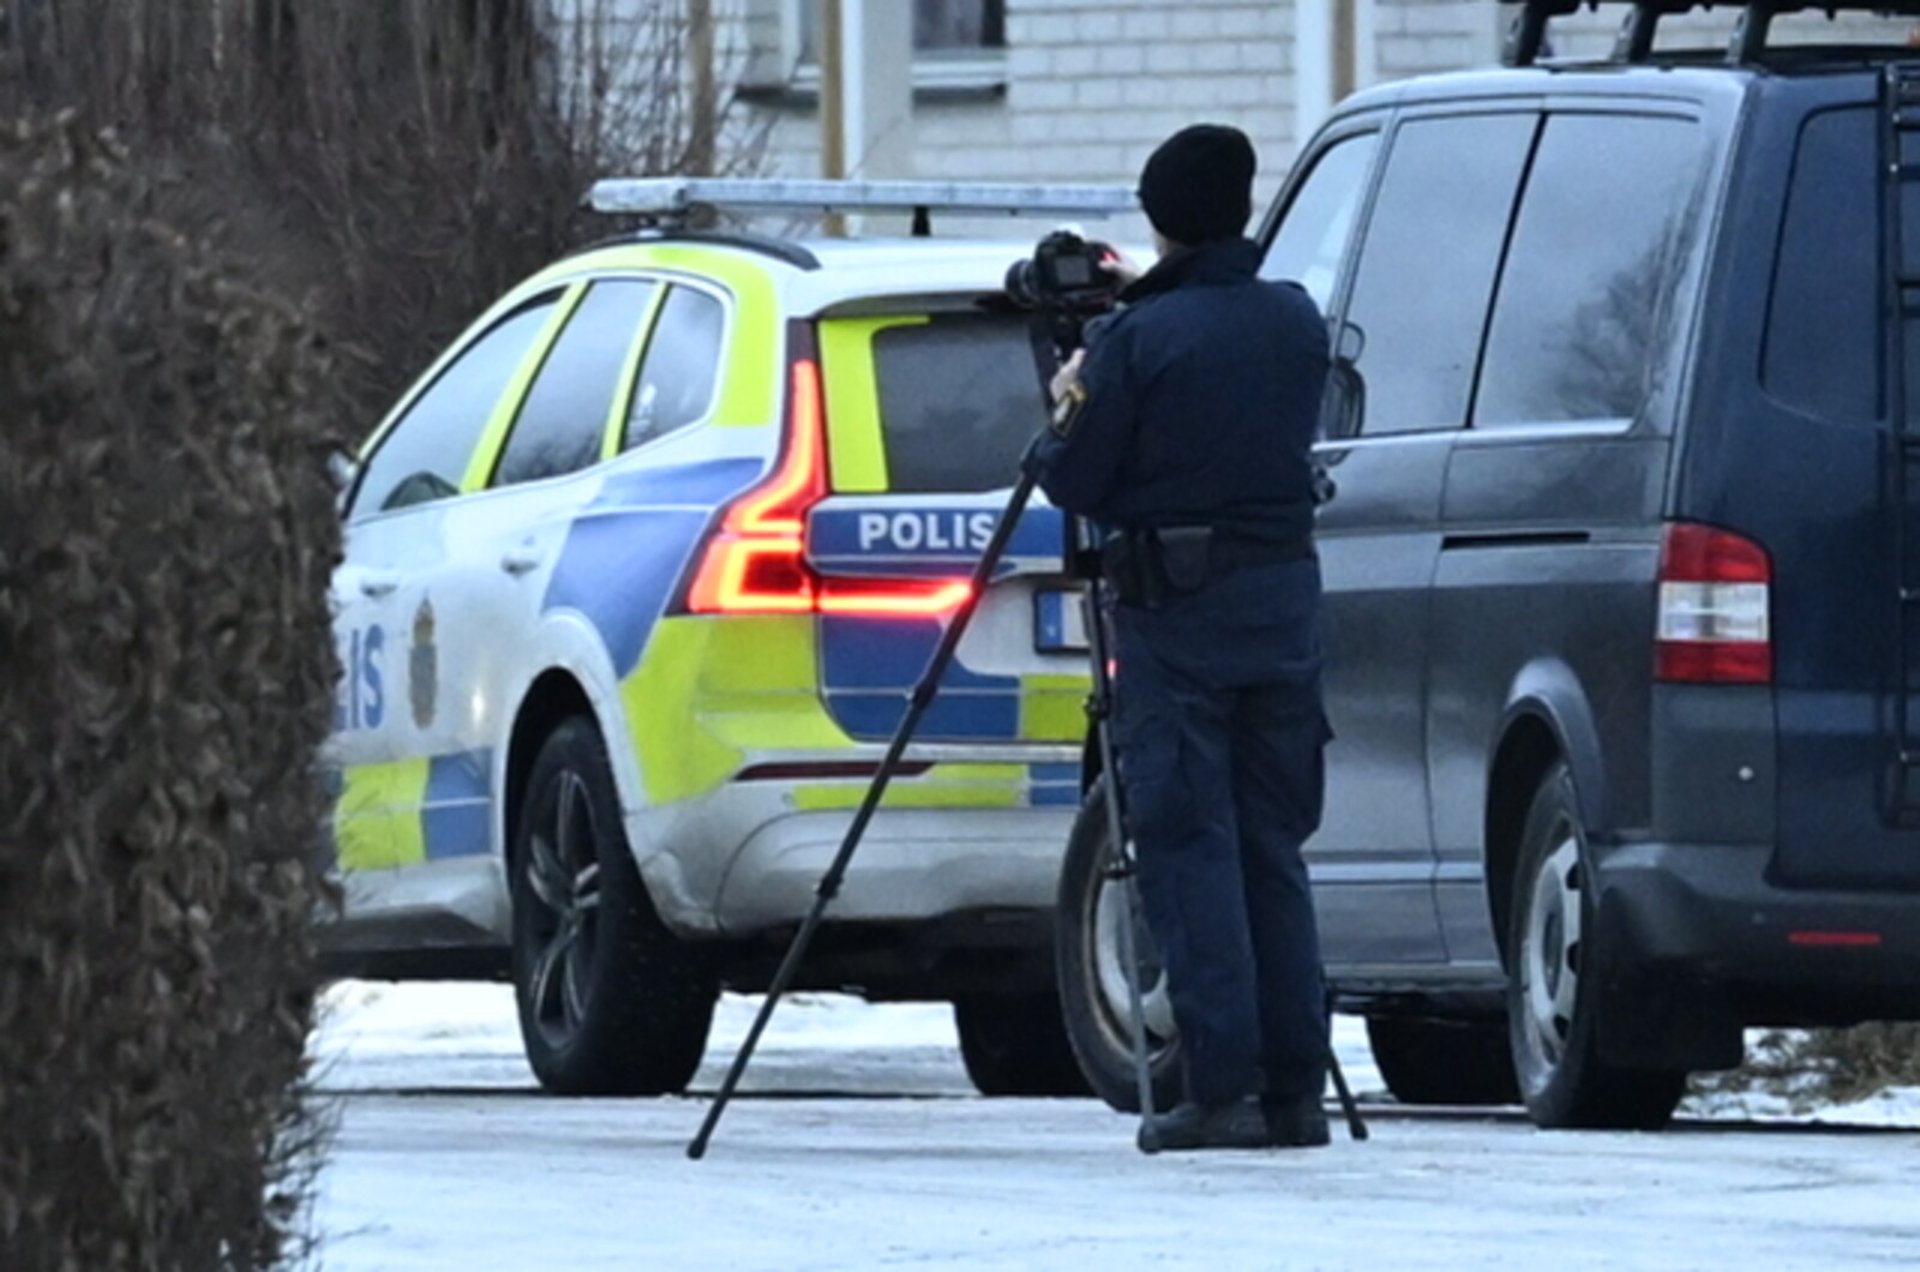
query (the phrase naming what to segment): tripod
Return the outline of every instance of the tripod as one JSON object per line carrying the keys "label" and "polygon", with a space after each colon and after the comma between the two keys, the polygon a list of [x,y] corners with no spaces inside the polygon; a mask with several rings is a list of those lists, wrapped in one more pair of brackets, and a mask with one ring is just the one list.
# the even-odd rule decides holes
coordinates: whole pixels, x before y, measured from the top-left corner
{"label": "tripod", "polygon": [[[925,713],[997,569],[1016,526],[1031,499],[1040,474],[1035,447],[1030,447],[1021,466],[1021,476],[973,571],[967,596],[950,620],[908,702],[873,779],[815,893],[815,899],[775,973],[761,1007],[686,1153],[693,1160],[702,1160],[714,1132],[734,1094],[776,1006],[791,985],[832,901],[838,896],[848,868]],[[1153,1117],[1152,1078],[1132,919],[1134,877],[1117,780],[1104,783],[1112,854],[1109,876],[1119,878],[1128,890],[1126,920],[1119,925],[1120,955],[1126,969],[1133,1042],[1133,1056],[1143,1120]],[[1097,570],[1088,577],[1088,630],[1094,689],[1088,708],[1104,773],[1116,774],[1108,717],[1112,689],[1101,609],[1102,589]],[[1330,1065],[1353,1138],[1367,1137],[1337,1061],[1329,1050]],[[1069,537],[1073,565],[1081,556],[1078,532]]]}

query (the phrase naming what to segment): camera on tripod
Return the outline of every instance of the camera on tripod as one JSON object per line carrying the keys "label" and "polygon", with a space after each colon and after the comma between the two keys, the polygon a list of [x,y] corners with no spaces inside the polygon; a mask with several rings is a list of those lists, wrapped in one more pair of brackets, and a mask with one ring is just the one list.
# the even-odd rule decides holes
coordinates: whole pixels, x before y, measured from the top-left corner
{"label": "camera on tripod", "polygon": [[1108,266],[1121,258],[1112,245],[1085,237],[1071,229],[1058,229],[1041,238],[1030,258],[1017,261],[1008,269],[1004,282],[1005,294],[1014,305],[1032,311],[1046,320],[1054,347],[1062,361],[1082,345],[1085,322],[1112,309],[1124,284]]}

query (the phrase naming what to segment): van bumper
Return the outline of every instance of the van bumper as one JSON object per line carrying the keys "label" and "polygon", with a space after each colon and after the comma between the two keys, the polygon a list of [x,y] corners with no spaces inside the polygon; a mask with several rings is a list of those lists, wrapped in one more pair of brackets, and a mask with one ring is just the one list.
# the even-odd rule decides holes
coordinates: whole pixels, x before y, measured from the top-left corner
{"label": "van bumper", "polygon": [[1604,965],[1599,978],[1615,1003],[1604,1014],[1602,1048],[1623,1064],[1637,1048],[1633,1034],[1719,1036],[1717,1050],[1737,1064],[1739,1026],[1838,1026],[1878,1019],[1920,1019],[1920,892],[1786,889],[1766,877],[1771,848],[1764,845],[1707,845],[1631,843],[1596,852],[1595,918]]}

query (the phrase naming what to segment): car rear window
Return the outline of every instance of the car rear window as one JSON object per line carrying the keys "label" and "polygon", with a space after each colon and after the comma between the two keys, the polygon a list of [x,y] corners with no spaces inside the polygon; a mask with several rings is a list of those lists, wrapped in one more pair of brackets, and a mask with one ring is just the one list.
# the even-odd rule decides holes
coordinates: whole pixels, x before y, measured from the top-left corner
{"label": "car rear window", "polygon": [[1762,381],[1769,395],[1788,406],[1826,418],[1874,421],[1882,416],[1879,333],[1881,255],[1874,247],[1880,240],[1880,203],[1874,111],[1863,107],[1827,110],[1810,116],[1803,127],[1795,155],[1775,272],[1762,360]]}
{"label": "car rear window", "polygon": [[1045,398],[1037,375],[1027,319],[1017,315],[939,315],[924,323],[891,327],[875,333],[872,348],[890,490],[897,493],[962,493],[987,491],[1014,484],[1023,450],[1047,420]]}

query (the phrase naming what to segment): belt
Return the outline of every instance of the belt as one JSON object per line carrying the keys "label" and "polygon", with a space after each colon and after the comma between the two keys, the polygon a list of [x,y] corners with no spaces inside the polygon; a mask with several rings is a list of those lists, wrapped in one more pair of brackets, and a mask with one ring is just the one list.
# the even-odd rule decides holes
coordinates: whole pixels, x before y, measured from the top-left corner
{"label": "belt", "polygon": [[1169,597],[1194,592],[1209,583],[1243,569],[1311,559],[1315,554],[1311,534],[1265,537],[1229,528],[1201,526],[1120,531],[1108,539],[1101,552],[1102,573],[1120,602],[1157,608]]}

